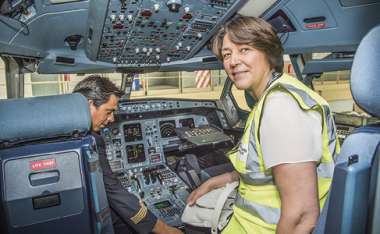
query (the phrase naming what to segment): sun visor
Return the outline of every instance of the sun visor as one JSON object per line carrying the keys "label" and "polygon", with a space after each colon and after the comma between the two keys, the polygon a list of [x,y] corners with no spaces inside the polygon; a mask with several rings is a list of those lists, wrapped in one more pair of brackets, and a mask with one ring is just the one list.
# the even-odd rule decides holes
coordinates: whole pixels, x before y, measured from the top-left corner
{"label": "sun visor", "polygon": [[0,144],[11,143],[15,143],[53,138],[63,136],[69,136],[82,133],[87,133],[91,127],[91,117],[87,99],[82,95],[77,93],[73,94],[38,97],[19,99],[0,100]]}

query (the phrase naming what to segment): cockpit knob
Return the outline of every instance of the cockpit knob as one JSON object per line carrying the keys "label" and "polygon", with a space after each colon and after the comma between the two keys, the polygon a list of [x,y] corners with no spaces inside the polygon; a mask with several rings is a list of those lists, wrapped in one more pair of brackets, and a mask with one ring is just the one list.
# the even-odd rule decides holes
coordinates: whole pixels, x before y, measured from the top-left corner
{"label": "cockpit knob", "polygon": [[154,11],[157,12],[159,11],[160,7],[161,6],[157,3],[155,4],[154,5]]}
{"label": "cockpit knob", "polygon": [[167,0],[167,5],[170,11],[174,12],[178,12],[180,7],[181,7],[182,3],[182,1],[180,0],[169,0],[168,2]]}
{"label": "cockpit knob", "polygon": [[131,22],[133,18],[134,17],[130,14],[128,15],[127,16],[128,21],[130,21]]}

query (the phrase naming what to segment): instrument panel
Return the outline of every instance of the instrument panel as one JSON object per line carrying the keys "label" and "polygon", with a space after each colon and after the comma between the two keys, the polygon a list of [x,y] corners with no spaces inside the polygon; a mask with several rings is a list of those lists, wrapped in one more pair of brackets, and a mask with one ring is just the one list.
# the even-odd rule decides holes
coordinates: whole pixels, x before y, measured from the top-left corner
{"label": "instrument panel", "polygon": [[164,152],[174,147],[178,148],[181,143],[175,131],[176,128],[188,127],[192,128],[210,124],[205,116],[188,114],[190,115],[185,115],[130,121],[117,122],[102,130],[102,134],[105,140],[107,157],[113,172],[119,172],[125,170],[152,165],[155,165],[165,163]]}
{"label": "instrument panel", "polygon": [[124,66],[144,67],[149,66],[156,66],[162,64],[191,58],[209,40],[212,35],[224,21],[234,14],[245,2],[245,0],[168,0],[164,1],[152,0],[103,0],[99,1],[92,1],[90,8],[89,32],[87,43],[87,53],[91,59],[106,62],[118,64]]}
{"label": "instrument panel", "polygon": [[211,101],[160,100],[120,101],[115,122],[102,130],[101,134],[106,142],[106,155],[112,171],[117,175],[123,187],[140,198],[151,212],[166,223],[173,226],[182,226],[180,217],[186,205],[185,201],[189,193],[189,186],[167,165],[165,154],[189,149],[197,146],[189,142],[181,140],[177,133],[178,129],[195,129],[205,126],[214,125],[222,128],[228,125],[226,117],[221,110],[217,109],[216,103]]}

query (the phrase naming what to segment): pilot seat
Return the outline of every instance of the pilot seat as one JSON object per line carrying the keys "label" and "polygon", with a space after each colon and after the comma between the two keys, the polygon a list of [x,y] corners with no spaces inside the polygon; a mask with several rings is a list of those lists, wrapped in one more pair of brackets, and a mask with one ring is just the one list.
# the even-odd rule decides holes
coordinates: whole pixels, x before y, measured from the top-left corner
{"label": "pilot seat", "polygon": [[[379,173],[380,135],[380,124],[372,124],[357,129],[347,137],[342,146],[341,151],[337,159],[331,189],[327,203],[322,211],[319,222],[313,234],[349,234],[380,233],[380,185]],[[363,39],[360,44],[355,55],[351,73],[351,91],[356,104],[368,113],[376,117],[380,117],[380,25],[370,31]]]}
{"label": "pilot seat", "polygon": [[111,218],[103,182],[102,172],[99,166],[95,140],[90,134],[91,120],[87,99],[78,93],[65,95],[4,100],[0,101],[0,228],[0,233],[9,234],[52,234],[72,234],[113,233]]}

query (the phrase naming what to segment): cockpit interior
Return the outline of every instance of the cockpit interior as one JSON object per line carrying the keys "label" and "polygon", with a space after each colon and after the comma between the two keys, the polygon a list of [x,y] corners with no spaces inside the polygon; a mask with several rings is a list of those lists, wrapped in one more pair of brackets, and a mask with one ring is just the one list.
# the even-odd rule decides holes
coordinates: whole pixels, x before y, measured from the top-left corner
{"label": "cockpit interior", "polygon": [[[321,212],[320,220],[313,233],[380,233],[380,188],[378,179],[380,130],[379,123],[380,112],[379,81],[378,76],[380,65],[380,0],[103,0],[0,0],[0,56],[4,66],[0,71],[0,131],[0,233],[9,234],[60,233],[114,233],[110,216],[94,139],[90,136],[91,121],[83,109],[88,109],[87,102],[77,95],[69,94],[76,83],[89,74],[101,74],[106,77],[117,77],[117,84],[125,93],[119,102],[114,121],[99,132],[105,143],[106,158],[111,169],[126,190],[138,197],[154,215],[169,225],[185,230],[181,217],[188,196],[201,182],[223,170],[230,170],[231,166],[226,155],[239,141],[254,100],[237,89],[223,71],[222,63],[211,51],[210,39],[226,21],[237,14],[263,18],[275,28],[284,48],[286,58],[284,72],[289,72],[314,90],[331,98],[338,136],[342,146],[341,156],[337,162],[328,203]],[[211,82],[207,89],[197,89],[194,84],[196,73],[205,70],[210,71]],[[59,77],[59,91],[49,96],[49,77]],[[36,76],[45,76],[46,91],[37,94],[40,87]],[[334,76],[334,86],[323,86],[330,83],[329,74],[345,74],[341,81]],[[159,92],[153,88],[162,80],[165,87],[176,87]],[[342,101],[339,95],[349,97],[350,101]],[[167,79],[172,74],[178,74],[178,79]],[[345,87],[345,93],[338,92],[338,87]],[[346,114],[359,109],[361,114]]]}

